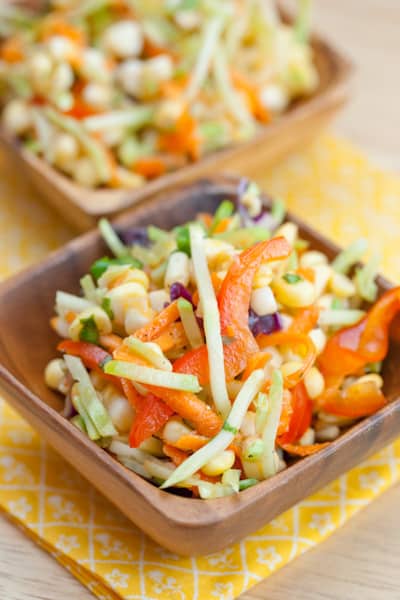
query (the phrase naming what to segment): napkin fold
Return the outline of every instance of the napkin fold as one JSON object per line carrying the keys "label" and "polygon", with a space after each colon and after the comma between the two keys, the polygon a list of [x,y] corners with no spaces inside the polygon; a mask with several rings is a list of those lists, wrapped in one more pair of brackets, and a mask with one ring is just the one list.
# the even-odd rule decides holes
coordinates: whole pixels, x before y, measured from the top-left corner
{"label": "napkin fold", "polygon": [[[250,587],[321,541],[400,478],[400,440],[274,520],[261,530],[223,551],[202,557],[182,558],[158,546],[132,525],[41,439],[5,402],[0,400],[0,508],[33,539],[60,562],[99,598],[105,600],[132,599],[145,600],[232,600]],[[400,223],[400,179],[376,168],[358,151],[345,141],[325,135],[299,153],[293,154],[278,166],[261,174],[258,179],[264,189],[283,198],[291,210],[343,245],[361,236],[369,238],[371,250],[382,255],[383,272],[394,280],[400,280],[400,265],[396,253]],[[10,165],[5,155],[0,153],[0,276],[7,276],[28,264],[40,260],[50,251],[72,237],[73,233],[53,211],[40,202],[37,196]]]}

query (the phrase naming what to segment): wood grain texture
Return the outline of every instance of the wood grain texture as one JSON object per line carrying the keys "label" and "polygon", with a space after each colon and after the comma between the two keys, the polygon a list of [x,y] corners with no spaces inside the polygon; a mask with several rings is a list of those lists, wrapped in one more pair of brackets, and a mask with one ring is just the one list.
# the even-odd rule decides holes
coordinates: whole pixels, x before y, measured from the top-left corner
{"label": "wood grain texture", "polygon": [[[327,541],[242,596],[243,600],[295,598],[299,600],[356,600],[360,598],[390,600],[398,600],[400,556],[399,545],[400,513],[398,509],[400,498],[400,485],[356,517]],[[395,53],[399,53],[400,39],[398,35],[398,24],[400,20],[400,6],[397,0],[337,0],[333,3],[326,0],[316,0],[317,26],[346,50],[358,65],[354,86],[353,101],[337,122],[338,129],[359,144],[383,165],[400,170],[400,156],[398,152],[398,129],[392,124],[396,123],[400,88],[398,78],[382,76],[382,65],[393,71]],[[5,521],[0,521],[0,597],[9,600],[56,600],[67,598],[89,600],[93,597],[49,557]]]}
{"label": "wood grain texture", "polygon": [[265,127],[260,127],[258,133],[250,141],[208,154],[202,159],[147,183],[136,190],[116,189],[104,189],[96,190],[84,188],[55,169],[43,159],[24,149],[20,143],[0,128],[0,142],[19,164],[21,169],[42,196],[72,225],[80,231],[85,231],[94,226],[100,216],[105,215],[114,216],[129,207],[139,203],[148,197],[170,187],[187,183],[201,177],[226,170],[233,172],[239,169],[243,175],[253,177],[263,168],[274,163],[295,148],[300,147],[314,137],[331,120],[338,109],[342,107],[348,97],[348,83],[351,67],[347,60],[336,51],[334,46],[328,45],[317,35],[312,40],[315,62],[319,75],[319,86],[313,95],[292,103],[288,110],[277,120]]}

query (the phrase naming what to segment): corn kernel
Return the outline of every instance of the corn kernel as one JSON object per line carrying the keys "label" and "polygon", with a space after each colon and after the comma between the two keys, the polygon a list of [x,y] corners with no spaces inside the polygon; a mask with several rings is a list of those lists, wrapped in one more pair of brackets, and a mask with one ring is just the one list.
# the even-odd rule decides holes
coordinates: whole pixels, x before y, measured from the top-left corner
{"label": "corn kernel", "polygon": [[312,283],[304,279],[300,279],[299,281],[292,283],[288,283],[283,277],[279,277],[272,282],[272,287],[278,302],[292,308],[300,308],[308,306],[314,302],[316,294],[315,293],[315,289]]}
{"label": "corn kernel", "polygon": [[315,367],[311,367],[305,375],[304,379],[304,383],[308,394],[311,399],[315,399],[323,393],[325,387],[325,383],[324,378],[319,369]]}
{"label": "corn kernel", "polygon": [[13,99],[4,108],[2,117],[4,125],[12,134],[19,135],[24,133],[31,127],[32,123],[31,112],[30,108],[26,102],[18,99]]}
{"label": "corn kernel", "polygon": [[130,20],[122,20],[114,23],[106,29],[103,39],[103,44],[106,49],[117,57],[123,59],[128,58],[133,56],[137,56],[141,53],[143,45],[143,35],[140,27],[137,22]]}
{"label": "corn kernel", "polygon": [[103,376],[102,378],[101,374],[96,371],[91,371],[90,376],[92,383],[96,390],[102,392],[100,391],[104,390],[107,385],[107,381]]}
{"label": "corn kernel", "polygon": [[177,442],[182,436],[192,433],[192,431],[183,421],[180,417],[172,417],[166,424],[163,429],[161,433],[161,437],[165,443],[169,444],[173,444]]}
{"label": "corn kernel", "polygon": [[331,277],[332,270],[330,265],[317,265],[312,267],[314,274],[314,285],[316,296],[317,297],[321,296],[324,292],[328,284]]}
{"label": "corn kernel", "polygon": [[354,419],[338,415],[327,413],[323,411],[318,411],[318,425],[320,429],[326,425],[324,424],[337,425],[340,427],[349,425],[353,423]]}
{"label": "corn kernel", "polygon": [[329,425],[319,429],[316,432],[316,440],[319,442],[323,442],[332,441],[336,439],[340,434],[340,430],[338,426],[336,425]]}
{"label": "corn kernel", "polygon": [[268,286],[271,282],[273,278],[273,271],[271,267],[268,263],[262,263],[257,271],[253,281],[253,289],[262,288]]}
{"label": "corn kernel", "polygon": [[314,444],[315,440],[315,433],[314,429],[310,427],[306,431],[300,439],[299,441],[299,445],[304,446],[306,446]]}
{"label": "corn kernel", "polygon": [[303,253],[300,258],[299,263],[302,268],[312,268],[321,265],[327,265],[327,257],[322,252],[316,251],[311,250]]}
{"label": "corn kernel", "polygon": [[324,310],[328,310],[332,308],[332,303],[335,297],[331,294],[325,294],[319,297],[316,301],[317,306],[322,309]]}
{"label": "corn kernel", "polygon": [[320,354],[324,349],[327,341],[327,337],[323,330],[319,328],[318,328],[311,330],[308,334],[314,344],[317,354]]}
{"label": "corn kernel", "polygon": [[264,287],[258,288],[252,291],[250,305],[253,311],[259,315],[262,316],[275,313],[278,309],[276,301],[273,293],[269,285]]}
{"label": "corn kernel", "polygon": [[149,299],[151,308],[157,313],[162,311],[166,304],[170,302],[170,296],[164,288],[159,290],[154,290],[149,293]]}
{"label": "corn kernel", "polygon": [[67,392],[66,377],[68,372],[64,360],[60,358],[58,358],[50,361],[46,366],[44,376],[46,385],[52,389],[65,393]]}
{"label": "corn kernel", "polygon": [[69,335],[72,340],[78,341],[80,338],[80,334],[84,325],[82,322],[87,319],[93,318],[94,321],[98,330],[101,335],[109,335],[112,331],[112,325],[110,319],[105,311],[99,307],[95,306],[86,309],[80,313],[76,317],[69,327]]}
{"label": "corn kernel", "polygon": [[141,310],[134,308],[129,308],[126,312],[124,322],[124,326],[127,334],[133,334],[139,329],[144,326],[151,321],[152,317],[152,312],[147,310]]}
{"label": "corn kernel", "polygon": [[275,237],[283,236],[288,242],[293,247],[298,237],[298,226],[291,222],[287,222],[282,225],[277,229],[275,233]]}
{"label": "corn kernel", "polygon": [[284,377],[288,377],[298,371],[303,367],[303,363],[299,361],[288,361],[281,366],[281,370],[282,374]]}
{"label": "corn kernel", "polygon": [[333,272],[330,282],[330,287],[333,293],[337,296],[341,298],[348,298],[356,294],[356,288],[353,282],[346,276],[341,273]]}
{"label": "corn kernel", "polygon": [[375,384],[378,389],[381,389],[383,386],[383,378],[378,374],[372,373],[361,376],[357,381],[357,384],[367,383],[371,383]]}
{"label": "corn kernel", "polygon": [[110,265],[98,280],[99,287],[112,288],[118,278],[120,285],[127,283],[137,283],[143,286],[146,291],[149,286],[149,279],[147,275],[143,270],[130,267],[129,265]]}
{"label": "corn kernel", "polygon": [[140,444],[139,449],[145,451],[153,456],[160,457],[165,457],[162,448],[163,444],[160,440],[154,437],[150,437],[145,440]]}
{"label": "corn kernel", "polygon": [[231,450],[225,450],[206,463],[201,469],[204,474],[210,476],[216,476],[220,475],[232,467],[235,461],[235,453]]}
{"label": "corn kernel", "polygon": [[115,395],[109,404],[108,409],[108,413],[110,417],[113,424],[119,433],[127,433],[131,428],[135,412],[132,407],[124,396],[120,395],[119,396]]}
{"label": "corn kernel", "polygon": [[121,325],[124,323],[126,313],[130,308],[134,308],[145,313],[149,308],[149,300],[145,289],[141,283],[133,282],[128,282],[120,285],[108,291],[105,297],[110,299],[111,303],[111,309],[113,312],[115,321]]}
{"label": "corn kernel", "polygon": [[189,258],[185,253],[181,252],[175,252],[170,255],[165,275],[164,284],[166,288],[169,288],[173,283],[178,282],[186,286],[188,285],[190,276],[189,263]]}
{"label": "corn kernel", "polygon": [[213,270],[219,270],[226,269],[231,262],[235,253],[235,248],[227,242],[218,239],[206,238],[204,245],[205,245],[205,252],[209,268]]}

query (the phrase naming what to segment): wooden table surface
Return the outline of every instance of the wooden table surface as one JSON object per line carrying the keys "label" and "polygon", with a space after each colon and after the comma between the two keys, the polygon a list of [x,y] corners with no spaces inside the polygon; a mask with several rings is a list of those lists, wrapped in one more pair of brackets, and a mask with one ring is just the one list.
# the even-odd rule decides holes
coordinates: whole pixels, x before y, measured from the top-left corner
{"label": "wooden table surface", "polygon": [[[400,54],[400,0],[315,0],[316,27],[347,52],[357,65],[357,73],[354,80],[353,100],[336,122],[335,129],[362,147],[378,164],[400,172],[399,131],[400,79],[396,76]],[[284,599],[307,600],[400,600],[400,486],[396,486],[353,519],[324,543],[296,560],[242,596],[240,600],[280,600]],[[5,519],[0,518],[0,600],[89,600],[94,597],[49,556],[38,548]]]}

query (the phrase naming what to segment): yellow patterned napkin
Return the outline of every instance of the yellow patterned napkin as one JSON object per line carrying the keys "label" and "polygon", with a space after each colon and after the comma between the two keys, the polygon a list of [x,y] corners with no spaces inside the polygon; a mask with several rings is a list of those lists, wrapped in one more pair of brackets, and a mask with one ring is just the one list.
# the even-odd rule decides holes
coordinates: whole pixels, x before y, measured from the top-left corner
{"label": "yellow patterned napkin", "polygon": [[[400,440],[394,444],[273,521],[257,533],[224,551],[198,558],[182,558],[164,550],[144,536],[43,442],[29,426],[4,403],[0,401],[0,507],[31,536],[100,598],[139,600],[230,600],[323,539],[400,478]],[[291,156],[277,168],[259,177],[263,187],[286,199],[291,209],[343,245],[362,235],[370,238],[372,246],[383,255],[384,273],[400,281],[400,264],[393,249],[398,248],[398,229],[400,225],[400,179],[377,170],[358,152],[345,142],[325,136],[302,152]],[[38,260],[73,234],[52,211],[43,205],[0,153],[0,274],[5,276],[31,262]]]}

